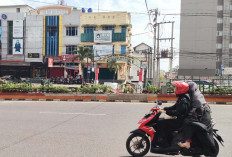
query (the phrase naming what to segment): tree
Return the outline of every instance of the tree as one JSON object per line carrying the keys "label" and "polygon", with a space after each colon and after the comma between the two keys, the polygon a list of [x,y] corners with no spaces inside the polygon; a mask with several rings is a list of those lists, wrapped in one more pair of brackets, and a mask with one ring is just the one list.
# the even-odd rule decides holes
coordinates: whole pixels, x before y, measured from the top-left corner
{"label": "tree", "polygon": [[[88,60],[89,58],[92,62],[94,57],[94,56],[92,52],[89,51],[92,50],[88,47],[85,47],[81,45],[82,46],[79,46],[77,50],[73,51],[76,52],[77,52],[77,56],[76,56],[72,58],[72,62],[74,63],[74,59],[75,61],[78,57],[79,59],[79,65],[81,68],[82,72],[83,74],[84,65],[84,59],[87,58],[87,67],[88,65]],[[84,78],[84,76],[82,73],[82,82]]]}
{"label": "tree", "polygon": [[122,68],[121,64],[117,63],[116,59],[112,59],[111,61],[107,62],[107,67],[108,67],[110,71],[114,71],[113,78],[113,83],[114,81],[116,73],[117,75],[118,70],[121,70]]}

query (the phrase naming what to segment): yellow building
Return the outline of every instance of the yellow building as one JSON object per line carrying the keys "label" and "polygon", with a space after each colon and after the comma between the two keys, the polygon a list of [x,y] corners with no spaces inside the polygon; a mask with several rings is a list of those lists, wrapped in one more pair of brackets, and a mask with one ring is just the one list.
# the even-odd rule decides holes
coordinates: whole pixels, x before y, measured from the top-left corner
{"label": "yellow building", "polygon": [[[124,12],[91,12],[85,13],[81,12],[80,18],[81,28],[80,27],[81,34],[81,40],[80,44],[92,48],[96,59],[97,60],[113,54],[117,54],[126,55],[130,54],[132,50],[131,45],[131,34],[132,36],[131,29],[132,28],[131,21],[131,17],[130,13]],[[98,61],[98,68],[100,68],[99,79],[110,79],[110,73],[108,68],[107,70],[107,64],[104,62]],[[123,61],[117,61],[122,64],[122,69],[118,73],[117,80],[127,80],[127,73],[128,69],[127,67],[127,63]],[[99,58],[96,58],[96,53],[94,52],[99,52]],[[102,40],[97,40],[99,36]]]}

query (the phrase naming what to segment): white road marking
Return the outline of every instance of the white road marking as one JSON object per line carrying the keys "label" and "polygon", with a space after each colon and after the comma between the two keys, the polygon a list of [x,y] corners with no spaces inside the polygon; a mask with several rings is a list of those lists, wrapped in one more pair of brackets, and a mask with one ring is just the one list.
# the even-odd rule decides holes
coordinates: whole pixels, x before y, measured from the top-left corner
{"label": "white road marking", "polygon": [[96,116],[104,116],[107,114],[98,114],[84,113],[70,113],[56,112],[38,112],[41,114],[54,114],[67,115],[83,115]]}

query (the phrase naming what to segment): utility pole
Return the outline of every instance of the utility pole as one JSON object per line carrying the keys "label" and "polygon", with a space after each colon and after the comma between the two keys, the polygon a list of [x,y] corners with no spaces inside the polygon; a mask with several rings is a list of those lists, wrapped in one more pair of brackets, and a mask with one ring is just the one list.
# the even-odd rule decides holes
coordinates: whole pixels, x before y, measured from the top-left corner
{"label": "utility pole", "polygon": [[[164,58],[170,58],[170,72],[171,74],[169,75],[172,75],[172,68],[173,52],[173,43],[174,37],[173,39],[174,25],[174,21],[171,22],[165,22],[157,23],[158,27],[157,47],[157,67],[156,74],[157,80],[156,84],[159,88],[160,86],[160,60],[162,57],[159,50],[159,42],[162,40],[166,40],[164,41],[168,40],[170,41],[171,39],[171,56],[167,57]],[[161,24],[169,24],[167,23],[172,23],[172,29],[171,38],[159,38],[160,29],[159,28]]]}
{"label": "utility pole", "polygon": [[160,37],[159,39],[160,33],[160,23],[156,24],[158,25],[158,29],[157,40],[157,58],[156,56],[157,60],[157,66],[156,73],[157,71],[156,78],[156,82],[157,80],[156,84],[159,88],[160,86],[160,57],[161,57],[159,49],[159,45]]}
{"label": "utility pole", "polygon": [[170,71],[169,76],[170,80],[172,80],[172,72],[173,58],[174,54],[173,49],[173,41],[174,27],[174,22],[172,22],[172,27],[171,40],[171,54],[169,62],[170,61],[169,63],[170,69],[169,73]]}
{"label": "utility pole", "polygon": [[153,23],[152,27],[153,25],[154,37],[154,49],[153,64],[153,84],[156,84],[156,72],[155,74],[156,68],[156,64],[155,66],[156,60],[156,29],[157,23],[158,9],[154,9],[156,10],[151,10],[151,12],[154,12],[154,16],[155,16],[153,20],[154,25]]}

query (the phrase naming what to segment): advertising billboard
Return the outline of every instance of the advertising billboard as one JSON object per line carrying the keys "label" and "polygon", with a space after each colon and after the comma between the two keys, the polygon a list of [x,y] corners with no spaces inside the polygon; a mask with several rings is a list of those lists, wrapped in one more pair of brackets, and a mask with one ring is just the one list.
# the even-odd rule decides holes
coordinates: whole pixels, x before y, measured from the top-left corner
{"label": "advertising billboard", "polygon": [[94,31],[94,43],[112,43],[112,30],[106,30],[104,31]]}
{"label": "advertising billboard", "polygon": [[13,23],[13,37],[16,38],[23,38],[23,20],[14,20]]}
{"label": "advertising billboard", "polygon": [[93,45],[94,59],[96,61],[101,59],[105,57],[113,54],[113,45]]}
{"label": "advertising billboard", "polygon": [[48,67],[53,67],[53,58],[48,58]]}
{"label": "advertising billboard", "polygon": [[13,23],[13,46],[12,44],[13,48],[13,54],[23,54],[23,20],[14,20]]}
{"label": "advertising billboard", "polygon": [[13,39],[13,54],[23,54],[23,39]]}

